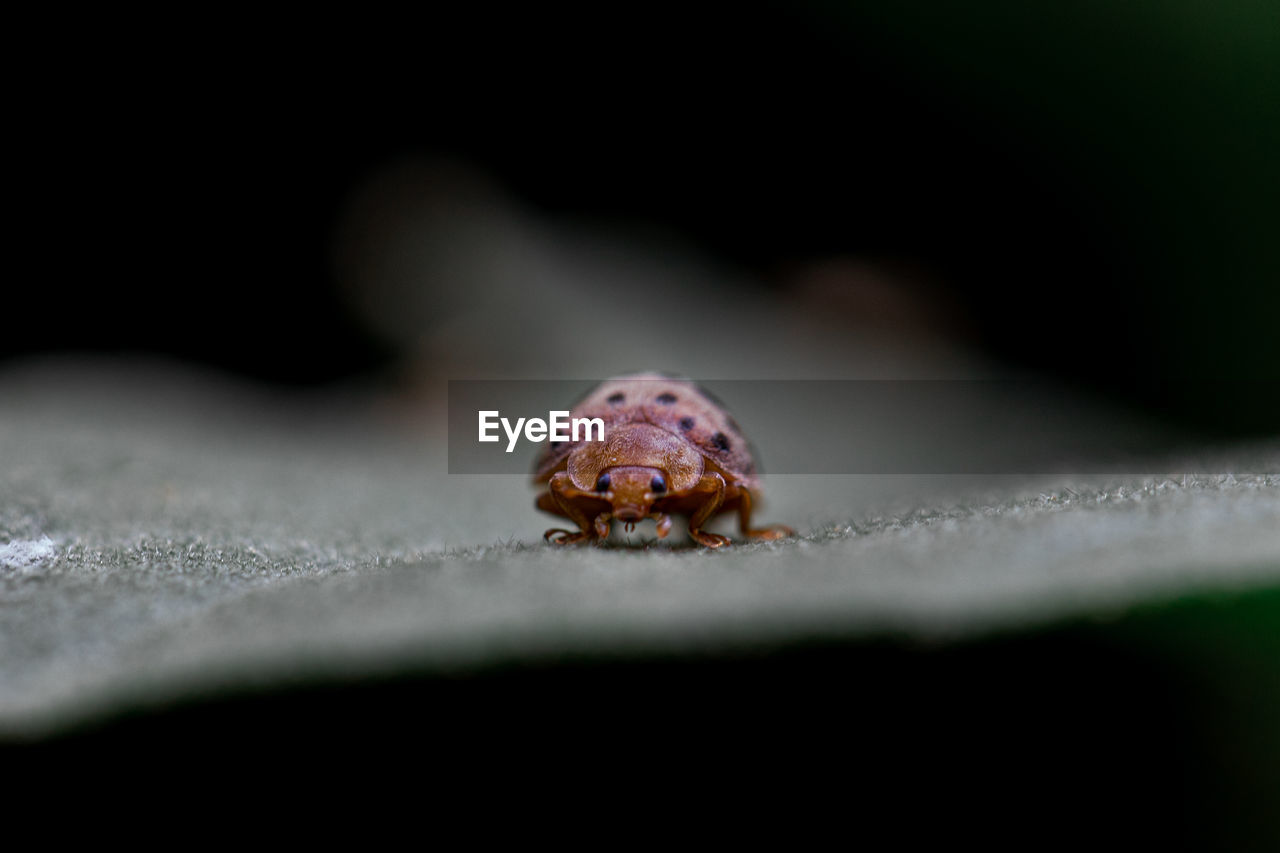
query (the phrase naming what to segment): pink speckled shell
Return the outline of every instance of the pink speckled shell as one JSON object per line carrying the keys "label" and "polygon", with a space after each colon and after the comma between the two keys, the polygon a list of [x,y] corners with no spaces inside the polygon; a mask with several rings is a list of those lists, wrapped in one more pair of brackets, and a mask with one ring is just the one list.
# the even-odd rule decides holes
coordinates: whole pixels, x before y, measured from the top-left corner
{"label": "pink speckled shell", "polygon": [[[605,425],[605,436],[609,436],[611,427],[628,424],[651,424],[689,445],[732,479],[743,483],[754,491],[758,487],[757,468],[752,448],[738,425],[721,404],[693,381],[652,373],[644,373],[613,378],[600,384],[572,408],[570,417],[602,418]],[[556,472],[569,466],[570,457],[584,449],[585,442],[566,441],[558,444],[548,442],[539,456],[535,468],[534,482],[545,482]],[[642,464],[638,458],[634,463],[624,462],[619,464]],[[675,401],[663,402],[673,396]]]}

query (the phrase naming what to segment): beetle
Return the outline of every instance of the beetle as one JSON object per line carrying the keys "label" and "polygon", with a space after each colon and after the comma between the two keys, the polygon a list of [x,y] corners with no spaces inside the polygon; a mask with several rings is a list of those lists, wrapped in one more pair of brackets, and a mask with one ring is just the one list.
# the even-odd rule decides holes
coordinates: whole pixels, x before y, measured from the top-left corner
{"label": "beetle", "polygon": [[601,418],[605,425],[603,440],[550,441],[540,454],[535,467],[534,483],[547,488],[535,501],[538,509],[570,519],[579,526],[577,532],[553,527],[543,535],[547,541],[560,545],[607,540],[613,519],[624,523],[629,533],[640,519],[655,518],[660,539],[671,531],[671,514],[687,515],[689,536],[703,547],[718,548],[731,542],[730,538],[702,529],[718,514],[737,511],[741,535],[749,539],[772,540],[795,534],[785,524],[752,529],[749,518],[761,492],[754,452],[736,422],[720,402],[692,381],[650,372],[617,377],[600,384],[574,407],[569,417]]}

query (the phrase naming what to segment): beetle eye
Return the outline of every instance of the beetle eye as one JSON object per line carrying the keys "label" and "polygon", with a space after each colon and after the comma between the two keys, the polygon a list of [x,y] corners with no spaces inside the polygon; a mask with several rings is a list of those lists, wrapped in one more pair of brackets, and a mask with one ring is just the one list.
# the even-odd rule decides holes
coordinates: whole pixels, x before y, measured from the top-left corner
{"label": "beetle eye", "polygon": [[661,475],[657,475],[652,480],[650,486],[651,491],[655,493],[664,493],[667,489],[667,485],[665,480]]}
{"label": "beetle eye", "polygon": [[609,473],[603,473],[599,478],[596,484],[595,490],[599,492],[603,492],[608,490],[611,481]]}

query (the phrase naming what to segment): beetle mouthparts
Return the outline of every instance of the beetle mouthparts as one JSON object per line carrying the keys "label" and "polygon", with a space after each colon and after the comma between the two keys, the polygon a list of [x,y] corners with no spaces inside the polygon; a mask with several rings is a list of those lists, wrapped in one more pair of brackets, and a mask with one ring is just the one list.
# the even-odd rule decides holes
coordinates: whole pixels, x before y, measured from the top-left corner
{"label": "beetle mouthparts", "polygon": [[632,521],[627,521],[624,528],[626,533],[630,533],[634,531],[636,522]]}

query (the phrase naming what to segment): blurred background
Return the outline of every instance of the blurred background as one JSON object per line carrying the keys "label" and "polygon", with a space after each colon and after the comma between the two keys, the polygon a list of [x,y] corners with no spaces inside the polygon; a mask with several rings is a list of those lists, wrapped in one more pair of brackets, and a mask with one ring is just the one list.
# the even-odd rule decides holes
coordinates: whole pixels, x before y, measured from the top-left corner
{"label": "blurred background", "polygon": [[400,20],[369,15],[170,20],[162,34],[117,16],[31,31],[40,50],[18,68],[8,107],[10,237],[0,357],[10,361],[44,353],[143,353],[178,358],[286,389],[372,379],[404,388],[424,378],[515,376],[590,378],[651,366],[709,378],[964,374],[962,355],[1033,370],[1217,436],[1272,434],[1280,423],[1280,394],[1257,393],[1280,377],[1280,159],[1280,79],[1274,7],[1249,1],[1014,4],[791,2],[728,12],[661,4],[602,17],[586,11],[555,22],[534,11],[470,15],[455,8]]}

